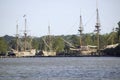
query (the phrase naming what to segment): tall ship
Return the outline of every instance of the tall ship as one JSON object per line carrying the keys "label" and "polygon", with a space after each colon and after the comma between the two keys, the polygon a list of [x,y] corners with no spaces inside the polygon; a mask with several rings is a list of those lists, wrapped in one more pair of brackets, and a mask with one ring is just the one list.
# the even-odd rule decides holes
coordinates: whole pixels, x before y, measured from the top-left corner
{"label": "tall ship", "polygon": [[80,34],[80,41],[79,48],[73,47],[70,48],[70,50],[75,51],[79,51],[81,55],[99,55],[100,51],[99,53],[100,49],[100,41],[99,37],[100,31],[100,25],[101,27],[99,16],[99,12],[98,7],[96,2],[96,21],[95,28],[94,32],[96,32],[97,41],[96,39],[97,43],[97,45],[96,46],[90,45],[84,45],[82,40],[83,36],[82,37],[83,31],[82,17],[80,13],[80,23],[79,30],[78,30]]}
{"label": "tall ship", "polygon": [[84,46],[82,44],[82,33],[83,29],[82,18],[80,14],[80,26],[78,31],[80,32],[80,53],[83,55],[99,55],[100,45],[100,40],[99,42],[100,38],[99,40],[100,27],[101,25],[100,24],[99,13],[97,3],[96,1],[96,23],[95,28],[97,29],[93,30],[96,32],[97,42],[97,46],[90,45]]}
{"label": "tall ship", "polygon": [[83,30],[82,17],[80,13],[80,23],[79,30],[78,30],[80,33],[79,40],[80,38],[80,43],[78,48],[74,47],[76,46],[71,46],[70,50],[73,51],[79,51],[80,53],[80,55],[92,55],[96,53],[97,51],[97,46],[89,45],[88,44],[86,45],[82,44],[84,43],[83,40]]}
{"label": "tall ship", "polygon": [[45,50],[42,51],[44,57],[45,56],[56,56],[56,52],[54,51],[52,47],[53,47],[52,42],[52,38],[50,34],[50,24],[48,27],[48,35],[43,38],[43,39],[45,46]]}
{"label": "tall ship", "polygon": [[32,41],[32,37],[28,36],[27,33],[26,26],[27,18],[26,20],[26,15],[23,16],[25,20],[25,25],[24,36],[23,37],[19,37],[18,30],[18,24],[17,22],[16,29],[16,48],[14,49],[12,49],[12,51],[15,55],[15,56],[19,57],[30,56],[35,56],[36,50],[32,48],[32,43],[31,45]]}

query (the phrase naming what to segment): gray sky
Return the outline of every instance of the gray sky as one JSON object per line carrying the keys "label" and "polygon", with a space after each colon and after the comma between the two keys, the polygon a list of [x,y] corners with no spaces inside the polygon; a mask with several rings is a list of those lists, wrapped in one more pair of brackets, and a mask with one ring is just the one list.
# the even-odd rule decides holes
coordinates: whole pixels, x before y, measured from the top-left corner
{"label": "gray sky", "polygon": [[[93,32],[95,28],[96,18],[96,0],[0,0],[0,36],[3,36],[7,34],[10,35],[15,35],[16,33],[16,20],[18,20],[19,29],[19,33],[22,34],[22,32],[24,29],[24,20],[23,15],[26,14],[27,16],[27,28],[29,31],[27,32],[33,36],[42,36],[47,34],[48,32],[48,26],[50,23],[51,29],[51,34],[54,35],[61,35],[74,34],[78,34],[79,23],[80,21],[79,22],[80,11],[82,15],[82,19],[84,27],[84,33],[89,33]],[[117,27],[118,26],[117,24],[119,20],[120,22],[120,0],[98,0],[98,5],[100,18],[101,26],[101,33],[107,33],[111,32],[113,27]]]}

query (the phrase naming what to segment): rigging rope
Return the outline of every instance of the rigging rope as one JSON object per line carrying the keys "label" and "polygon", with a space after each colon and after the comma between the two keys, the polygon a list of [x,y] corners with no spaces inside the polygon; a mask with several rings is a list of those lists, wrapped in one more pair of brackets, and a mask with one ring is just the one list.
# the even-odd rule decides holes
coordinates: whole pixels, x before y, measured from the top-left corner
{"label": "rigging rope", "polygon": [[87,21],[84,26],[86,26],[92,19],[96,13],[96,10]]}

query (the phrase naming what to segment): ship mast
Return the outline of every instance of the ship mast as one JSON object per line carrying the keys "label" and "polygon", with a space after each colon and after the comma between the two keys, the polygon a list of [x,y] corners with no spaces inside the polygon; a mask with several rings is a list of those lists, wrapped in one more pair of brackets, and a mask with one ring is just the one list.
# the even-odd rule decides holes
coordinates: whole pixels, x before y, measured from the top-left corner
{"label": "ship mast", "polygon": [[26,15],[23,16],[25,20],[25,24],[24,37],[24,51],[26,51],[26,39],[27,35],[26,26],[27,18],[26,20]]}
{"label": "ship mast", "polygon": [[16,51],[18,51],[18,22],[16,20],[17,25],[16,23]]}
{"label": "ship mast", "polygon": [[97,2],[96,0],[96,8],[97,6],[96,11],[97,14],[96,19],[96,25],[95,26],[96,30],[94,30],[98,33],[96,33],[97,39],[97,48],[99,51],[100,47],[99,37],[100,29],[100,23],[99,14]]}
{"label": "ship mast", "polygon": [[82,46],[82,37],[83,27],[82,20],[82,16],[80,14],[80,26],[78,31],[80,32],[80,46]]}
{"label": "ship mast", "polygon": [[48,44],[50,49],[50,53],[52,49],[51,50],[52,46],[51,41],[50,29],[50,25],[48,25],[48,41],[49,39]]}

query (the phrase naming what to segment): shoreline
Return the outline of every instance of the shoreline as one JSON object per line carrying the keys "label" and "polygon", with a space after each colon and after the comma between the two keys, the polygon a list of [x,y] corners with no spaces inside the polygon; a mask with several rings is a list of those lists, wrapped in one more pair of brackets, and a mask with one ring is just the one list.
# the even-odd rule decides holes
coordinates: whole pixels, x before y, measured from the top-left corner
{"label": "shoreline", "polygon": [[120,57],[120,56],[101,56],[97,55],[93,56],[89,55],[84,55],[80,56],[23,56],[19,57],[15,56],[0,56],[0,58],[48,58],[61,57]]}

